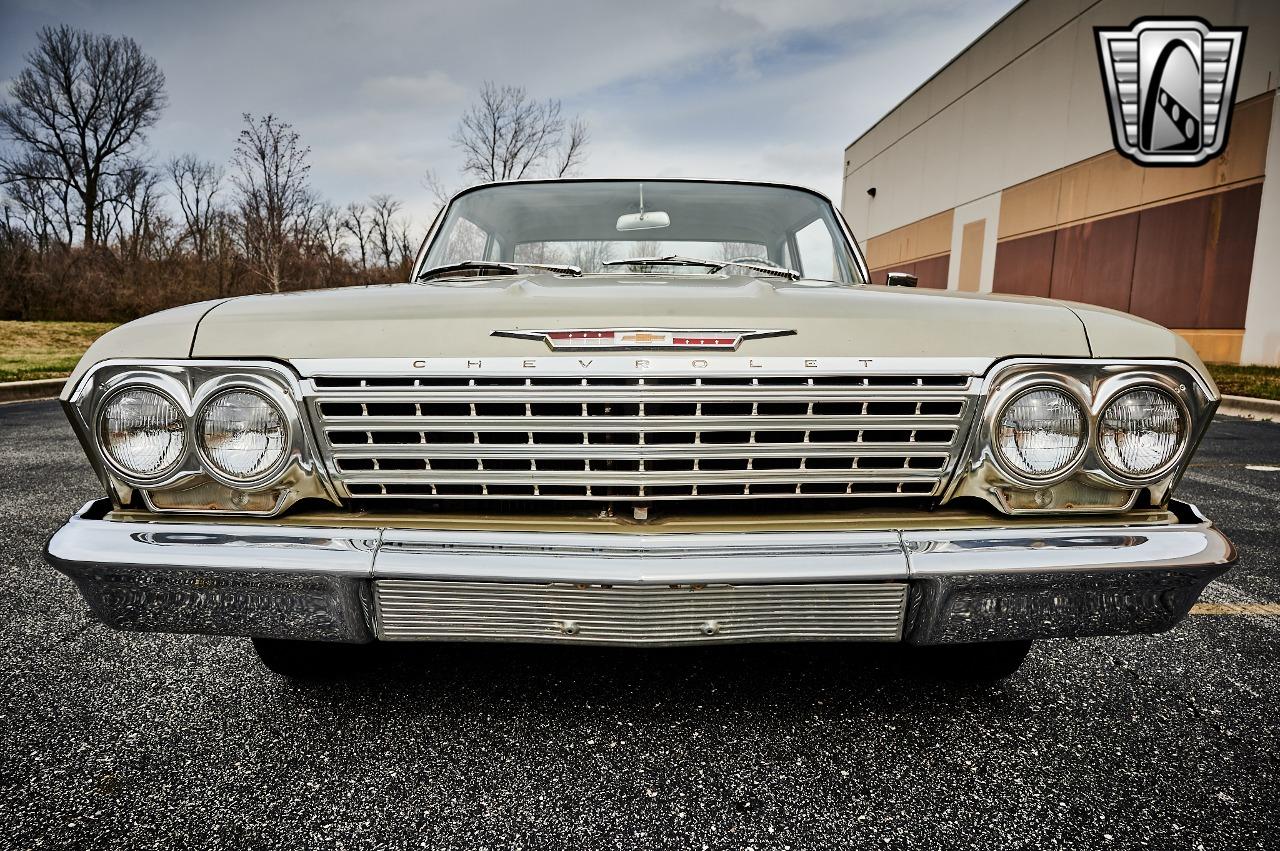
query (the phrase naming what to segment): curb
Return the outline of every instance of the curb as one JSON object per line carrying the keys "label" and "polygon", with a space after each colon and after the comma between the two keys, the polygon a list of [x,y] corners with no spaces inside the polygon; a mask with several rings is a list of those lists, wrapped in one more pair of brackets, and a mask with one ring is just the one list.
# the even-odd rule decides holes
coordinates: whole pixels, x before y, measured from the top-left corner
{"label": "curb", "polygon": [[1280,401],[1269,400],[1250,397],[1237,396],[1224,394],[1216,414],[1275,422],[1280,422]]}
{"label": "curb", "polygon": [[9,382],[0,382],[0,403],[55,398],[60,394],[66,382],[66,378],[49,379]]}

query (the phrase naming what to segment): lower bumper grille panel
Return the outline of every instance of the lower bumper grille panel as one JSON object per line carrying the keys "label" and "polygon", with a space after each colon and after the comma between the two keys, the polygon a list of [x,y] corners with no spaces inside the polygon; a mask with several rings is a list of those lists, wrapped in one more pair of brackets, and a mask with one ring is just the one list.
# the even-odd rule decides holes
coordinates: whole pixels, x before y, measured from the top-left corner
{"label": "lower bumper grille panel", "polygon": [[790,585],[610,586],[379,579],[374,584],[378,637],[384,640],[505,641],[638,645],[665,645],[813,640],[892,641],[901,640],[907,587],[906,583],[820,584]]}

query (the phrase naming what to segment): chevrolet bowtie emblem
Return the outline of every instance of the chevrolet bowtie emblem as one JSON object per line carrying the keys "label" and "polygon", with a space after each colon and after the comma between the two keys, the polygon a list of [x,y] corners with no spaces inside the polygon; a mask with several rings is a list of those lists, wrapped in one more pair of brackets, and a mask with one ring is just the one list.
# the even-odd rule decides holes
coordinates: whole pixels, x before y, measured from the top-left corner
{"label": "chevrolet bowtie emblem", "polygon": [[569,351],[598,350],[674,349],[692,350],[736,350],[743,340],[795,335],[797,331],[782,329],[725,330],[612,328],[608,329],[582,329],[494,330],[491,336],[544,341],[551,350]]}

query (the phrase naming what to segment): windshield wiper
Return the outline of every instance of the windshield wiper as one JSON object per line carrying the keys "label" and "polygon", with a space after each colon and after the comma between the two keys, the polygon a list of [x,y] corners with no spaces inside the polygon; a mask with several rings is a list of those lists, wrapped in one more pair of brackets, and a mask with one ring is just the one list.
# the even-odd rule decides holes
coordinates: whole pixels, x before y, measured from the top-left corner
{"label": "windshield wiper", "polygon": [[659,257],[643,257],[604,261],[601,266],[625,266],[629,265],[640,266],[662,265],[681,266],[691,266],[704,267],[713,271],[718,271],[726,265],[718,261],[712,261],[673,255]]}
{"label": "windshield wiper", "polygon": [[754,270],[765,274],[797,280],[802,277],[800,273],[791,269],[775,265],[767,261],[746,258],[729,261],[714,261],[675,255],[659,257],[645,257],[606,261],[601,265],[606,266],[623,266],[630,265],[639,266],[662,265],[704,267],[714,272],[718,272],[728,267],[733,266]]}
{"label": "windshield wiper", "polygon": [[755,259],[738,259],[721,264],[720,269],[733,266],[749,269],[767,274],[786,278],[790,280],[798,280],[802,277],[801,273],[793,269],[772,264],[771,262]]}
{"label": "windshield wiper", "polygon": [[580,267],[567,264],[553,264],[468,260],[455,263],[437,266],[420,273],[414,281],[421,282],[458,273],[473,273],[480,275],[487,272],[500,275],[517,275],[523,269],[532,269],[570,275],[574,277],[581,277],[582,271]]}

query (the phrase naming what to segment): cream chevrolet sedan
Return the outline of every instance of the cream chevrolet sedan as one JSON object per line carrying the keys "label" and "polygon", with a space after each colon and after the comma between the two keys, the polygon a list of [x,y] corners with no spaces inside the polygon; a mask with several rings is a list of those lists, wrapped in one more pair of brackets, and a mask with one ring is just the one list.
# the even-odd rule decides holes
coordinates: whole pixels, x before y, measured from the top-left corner
{"label": "cream chevrolet sedan", "polygon": [[808,641],[908,642],[958,676],[1003,677],[1017,669],[1034,639],[1166,631],[1184,617],[1206,584],[1234,561],[1233,545],[1174,490],[1219,401],[1215,386],[1193,351],[1173,332],[1123,314],[1081,304],[917,289],[906,274],[874,287],[856,243],[828,199],[805,189],[777,184],[653,179],[528,181],[483,185],[457,194],[434,222],[408,284],[232,298],[165,311],[111,331],[89,350],[67,384],[62,401],[107,495],[89,503],[49,540],[47,559],[74,580],[97,619],[121,629],[249,636],[267,667],[294,676],[329,670],[345,644],[385,641],[502,641],[639,646]]}

